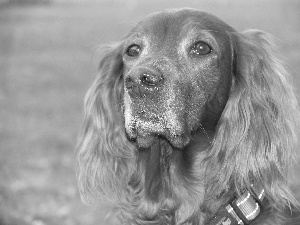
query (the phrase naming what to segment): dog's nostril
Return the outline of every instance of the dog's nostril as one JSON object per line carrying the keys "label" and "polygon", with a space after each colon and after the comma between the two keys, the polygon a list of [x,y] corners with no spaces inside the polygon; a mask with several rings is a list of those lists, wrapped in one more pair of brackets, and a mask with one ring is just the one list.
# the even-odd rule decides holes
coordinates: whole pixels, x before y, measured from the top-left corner
{"label": "dog's nostril", "polygon": [[126,88],[130,89],[133,88],[133,87],[135,83],[133,79],[131,77],[127,77],[125,81],[125,84]]}
{"label": "dog's nostril", "polygon": [[143,73],[140,75],[140,79],[141,83],[147,86],[156,86],[160,81],[161,83],[162,77],[163,76],[148,73]]}

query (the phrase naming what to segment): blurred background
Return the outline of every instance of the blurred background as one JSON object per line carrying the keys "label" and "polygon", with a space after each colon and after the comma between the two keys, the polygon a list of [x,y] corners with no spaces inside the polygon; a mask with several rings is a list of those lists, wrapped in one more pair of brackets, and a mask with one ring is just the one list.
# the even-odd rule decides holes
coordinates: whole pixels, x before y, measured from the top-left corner
{"label": "blurred background", "polygon": [[[281,52],[288,64],[288,68],[294,78],[294,83],[300,98],[300,0],[258,0],[254,1],[230,0],[151,0],[44,0],[0,0],[0,225],[103,225],[111,222],[104,222],[105,216],[109,211],[109,206],[102,202],[89,206],[83,204],[80,199],[76,185],[74,148],[83,117],[83,96],[96,75],[99,57],[97,53],[98,46],[118,40],[130,30],[136,22],[152,12],[166,8],[193,7],[213,13],[240,31],[249,28],[262,29],[274,35]],[[296,180],[300,181],[300,172],[296,172]]]}

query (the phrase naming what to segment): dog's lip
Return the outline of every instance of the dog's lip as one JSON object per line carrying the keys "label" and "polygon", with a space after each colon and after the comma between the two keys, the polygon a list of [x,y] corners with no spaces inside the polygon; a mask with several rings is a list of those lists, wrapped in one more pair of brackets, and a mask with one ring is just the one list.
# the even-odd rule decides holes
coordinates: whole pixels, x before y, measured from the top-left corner
{"label": "dog's lip", "polygon": [[130,138],[137,143],[139,147],[145,147],[145,148],[149,147],[159,138],[164,139],[168,142],[175,148],[180,149],[184,147],[189,144],[190,140],[190,134],[183,124],[179,123],[174,123],[170,124],[156,118],[154,120],[153,118],[149,120],[149,118],[146,119],[138,117],[134,117],[135,119],[131,121],[127,127],[127,133]]}
{"label": "dog's lip", "polygon": [[184,134],[178,135],[171,135],[167,133],[159,134],[149,132],[148,134],[142,133],[143,134],[137,133],[135,139],[137,142],[138,146],[145,148],[151,147],[156,140],[157,142],[157,138],[165,139],[166,140],[176,149],[181,149],[185,147],[185,146],[189,144],[190,140],[189,136]]}
{"label": "dog's lip", "polygon": [[190,141],[190,140],[189,136],[182,134],[183,135],[179,135],[171,136],[167,137],[167,139],[173,147],[178,148],[176,149],[181,149],[185,147]]}

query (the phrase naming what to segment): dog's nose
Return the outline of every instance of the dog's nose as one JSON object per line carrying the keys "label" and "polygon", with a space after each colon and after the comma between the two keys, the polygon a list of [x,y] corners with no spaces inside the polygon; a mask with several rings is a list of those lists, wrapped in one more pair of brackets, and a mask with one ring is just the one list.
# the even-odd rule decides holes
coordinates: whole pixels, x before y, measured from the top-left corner
{"label": "dog's nose", "polygon": [[147,71],[148,72],[142,72],[140,75],[140,81],[141,85],[147,86],[149,87],[153,87],[160,83],[162,80],[162,75],[160,74],[155,74],[151,72]]}
{"label": "dog's nose", "polygon": [[144,69],[142,70],[134,73],[128,76],[125,81],[125,85],[130,94],[137,94],[139,95],[153,92],[154,91],[158,90],[158,88],[161,84],[163,80],[163,75],[159,71],[155,71]]}

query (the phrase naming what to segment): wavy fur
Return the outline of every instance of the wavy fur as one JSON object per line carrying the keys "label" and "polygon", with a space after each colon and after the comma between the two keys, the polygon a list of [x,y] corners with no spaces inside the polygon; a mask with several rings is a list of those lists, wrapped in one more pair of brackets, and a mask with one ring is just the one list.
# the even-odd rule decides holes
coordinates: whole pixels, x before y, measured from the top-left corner
{"label": "wavy fur", "polygon": [[296,155],[294,150],[297,143],[297,128],[299,124],[299,113],[297,101],[290,83],[290,77],[285,68],[283,63],[278,57],[278,53],[270,36],[260,31],[250,30],[245,32],[232,34],[235,46],[236,74],[230,96],[219,122],[217,131],[209,160],[210,168],[219,168],[218,172],[211,178],[209,188],[213,193],[221,193],[233,187],[238,191],[248,189],[253,183],[262,184],[267,192],[268,199],[271,205],[281,211],[287,206],[297,205],[297,201],[289,191],[287,178],[291,165]]}
{"label": "wavy fur", "polygon": [[96,196],[105,196],[109,199],[116,200],[115,197],[119,200],[123,198],[128,183],[135,167],[136,149],[127,139],[124,129],[124,121],[122,113],[123,95],[123,91],[122,64],[119,45],[106,48],[99,66],[99,75],[88,91],[85,100],[85,115],[83,131],[78,142],[78,172],[79,188],[84,199],[89,202]]}

